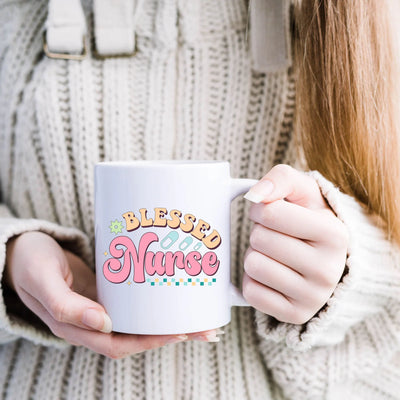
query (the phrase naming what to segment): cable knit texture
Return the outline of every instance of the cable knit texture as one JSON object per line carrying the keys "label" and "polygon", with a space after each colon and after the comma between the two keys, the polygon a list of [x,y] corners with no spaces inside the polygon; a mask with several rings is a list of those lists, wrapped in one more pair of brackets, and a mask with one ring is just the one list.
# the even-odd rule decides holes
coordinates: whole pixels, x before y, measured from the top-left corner
{"label": "cable knit texture", "polygon": [[[294,108],[295,82],[290,70],[263,74],[253,72],[246,41],[247,3],[243,0],[145,0],[136,29],[138,53],[133,57],[100,60],[89,57],[82,61],[51,60],[42,55],[42,37],[47,10],[46,0],[0,0],[0,178],[1,192],[0,223],[0,271],[4,269],[6,241],[13,236],[29,230],[42,230],[74,251],[93,267],[93,164],[103,160],[173,159],[222,159],[230,161],[232,176],[260,178],[276,163],[297,164],[292,131]],[[252,308],[232,308],[232,318],[220,343],[187,342],[163,347],[119,360],[112,360],[54,337],[49,330],[19,304],[15,294],[3,286],[0,301],[0,389],[3,399],[105,399],[109,400],[132,399],[164,400],[173,399],[278,399],[399,399],[400,279],[398,249],[389,243],[373,218],[353,199],[344,195],[316,171],[311,173],[329,204],[349,230],[351,240],[345,273],[328,304],[303,327],[282,323]],[[232,205],[232,281],[240,286],[243,271],[242,262],[251,226],[247,217],[248,205],[238,198]],[[90,2],[83,3],[90,27],[92,15]]]}

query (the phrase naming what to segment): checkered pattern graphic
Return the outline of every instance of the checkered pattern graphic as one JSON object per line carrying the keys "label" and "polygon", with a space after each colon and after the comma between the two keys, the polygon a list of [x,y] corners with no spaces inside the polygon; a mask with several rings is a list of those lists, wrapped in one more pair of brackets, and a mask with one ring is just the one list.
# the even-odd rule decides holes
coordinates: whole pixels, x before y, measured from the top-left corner
{"label": "checkered pattern graphic", "polygon": [[177,279],[178,278],[147,278],[146,281],[148,283],[152,286],[212,286],[216,282],[216,278],[189,278],[185,279],[181,278]]}

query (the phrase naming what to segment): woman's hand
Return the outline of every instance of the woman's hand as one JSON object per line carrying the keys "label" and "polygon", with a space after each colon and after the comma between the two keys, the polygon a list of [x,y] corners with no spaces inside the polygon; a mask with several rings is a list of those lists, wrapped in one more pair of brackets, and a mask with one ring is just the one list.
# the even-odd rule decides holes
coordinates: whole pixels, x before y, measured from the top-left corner
{"label": "woman's hand", "polygon": [[42,319],[55,335],[75,345],[82,345],[96,352],[112,358],[121,358],[127,355],[162,346],[171,343],[193,339],[207,341],[219,341],[215,334],[223,332],[213,330],[187,335],[135,335],[116,333],[111,333],[111,321],[105,310],[96,300],[96,291],[95,274],[81,259],[72,253],[61,248],[59,244],[51,237],[41,232],[27,232],[11,240],[7,245],[7,253],[5,280],[8,285],[15,290],[25,305]]}
{"label": "woman's hand", "polygon": [[245,255],[243,285],[243,294],[248,303],[257,309],[283,322],[298,324],[305,323],[316,314],[331,296],[344,271],[348,242],[348,233],[343,223],[337,218],[324,199],[314,179],[286,165],[278,165],[270,170],[244,197],[253,202],[250,211],[250,217],[255,223],[250,236],[250,246]]}

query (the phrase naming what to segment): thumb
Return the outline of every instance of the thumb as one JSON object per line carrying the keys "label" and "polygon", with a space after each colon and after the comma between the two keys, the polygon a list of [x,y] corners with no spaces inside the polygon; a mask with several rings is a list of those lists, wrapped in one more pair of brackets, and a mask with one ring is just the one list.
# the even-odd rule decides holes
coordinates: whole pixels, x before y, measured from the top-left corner
{"label": "thumb", "polygon": [[244,198],[255,203],[270,203],[277,200],[285,200],[303,207],[314,209],[328,208],[326,203],[315,180],[311,177],[287,165],[280,164],[275,166],[256,184],[247,192]]}
{"label": "thumb", "polygon": [[[112,331],[112,323],[104,308],[98,303],[72,290],[68,283],[72,280],[69,276],[73,274],[69,265],[61,265],[57,266],[53,265],[43,269],[44,275],[40,281],[37,280],[35,285],[30,289],[30,295],[36,298],[49,313],[53,319],[59,322],[70,324],[87,329],[89,328],[108,333]],[[75,264],[73,277],[74,285],[78,287],[83,286],[94,288],[96,283],[90,281],[95,280],[94,276],[84,273],[86,280],[82,282],[83,275],[77,273]],[[84,264],[85,271],[90,270]],[[71,261],[71,257],[67,257],[67,261]],[[81,294],[85,291],[80,290]]]}
{"label": "thumb", "polygon": [[73,253],[67,250],[63,249],[66,258],[69,266],[69,270],[72,274],[72,278],[65,281],[70,282],[69,287],[75,292],[83,296],[91,299],[95,301],[97,300],[96,279],[94,272],[88,267],[82,259]]}

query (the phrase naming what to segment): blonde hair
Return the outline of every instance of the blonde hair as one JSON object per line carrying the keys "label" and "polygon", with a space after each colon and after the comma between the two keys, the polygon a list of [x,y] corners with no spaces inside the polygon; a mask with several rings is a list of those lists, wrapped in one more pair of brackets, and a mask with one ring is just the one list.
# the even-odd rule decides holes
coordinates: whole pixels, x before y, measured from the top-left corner
{"label": "blonde hair", "polygon": [[385,221],[385,227],[390,238],[400,244],[400,174],[399,123],[397,119],[400,112],[398,81],[399,77],[394,32],[391,27],[389,2],[380,0],[299,0],[294,5],[294,50],[297,79],[295,132],[299,135],[309,168],[318,170],[347,194],[354,196]]}

